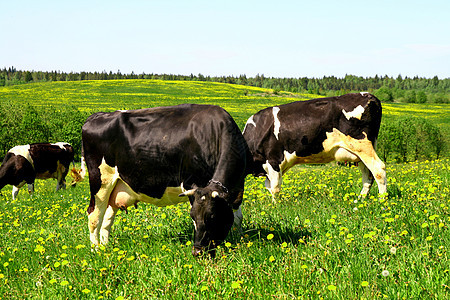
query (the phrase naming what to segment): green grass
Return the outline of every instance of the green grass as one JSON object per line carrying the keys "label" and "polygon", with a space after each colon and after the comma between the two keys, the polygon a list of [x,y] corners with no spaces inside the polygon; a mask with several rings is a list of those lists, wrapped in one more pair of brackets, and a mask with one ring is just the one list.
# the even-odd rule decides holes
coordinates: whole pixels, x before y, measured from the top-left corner
{"label": "green grass", "polygon": [[[358,199],[361,183],[358,169],[330,165],[297,167],[285,175],[281,200],[274,204],[261,179],[247,178],[243,209],[243,237],[233,232],[221,247],[215,260],[207,258],[195,259],[191,254],[193,227],[187,204],[164,208],[141,204],[127,214],[120,211],[114,225],[109,246],[91,252],[86,211],[89,200],[89,189],[87,181],[63,191],[55,192],[56,181],[37,181],[35,195],[31,198],[23,187],[17,200],[11,200],[11,186],[4,187],[0,200],[0,299],[226,299],[256,299],[327,298],[340,299],[372,298],[405,299],[449,298],[450,196],[450,161],[445,159],[406,164],[387,164],[389,199],[378,199],[375,187],[367,199]],[[0,101],[28,102],[37,106],[73,104],[87,112],[169,105],[189,102],[218,104],[228,110],[242,129],[248,116],[265,107],[290,102],[297,99],[274,96],[261,96],[268,90],[216,83],[128,80],[130,81],[68,82],[42,83],[0,88]],[[448,131],[448,105],[426,105],[384,104],[384,123],[398,114],[411,114],[424,116]],[[304,100],[314,95],[302,95]],[[383,276],[383,271],[389,271],[389,276]]]}
{"label": "green grass", "polygon": [[[359,199],[360,181],[359,171],[356,167],[320,166],[297,167],[285,176],[281,200],[274,204],[261,179],[248,176],[243,206],[244,220],[243,225],[244,235],[230,234],[225,244],[221,246],[216,259],[203,258],[195,259],[191,254],[193,227],[187,204],[163,208],[142,204],[127,213],[119,212],[113,228],[110,245],[96,252],[91,251],[87,226],[88,184],[85,180],[76,187],[59,192],[54,192],[55,180],[37,181],[36,194],[31,198],[24,188],[20,191],[18,200],[12,201],[9,187],[3,190],[0,205],[0,233],[2,237],[0,248],[0,296],[4,299],[97,299],[103,297],[107,299],[145,299],[152,298],[177,299],[232,298],[245,299],[334,297],[340,299],[370,298],[442,299],[450,297],[449,276],[450,217],[449,212],[450,160],[428,162],[393,165],[388,166],[389,199],[379,199],[374,190],[367,199]],[[387,269],[389,276],[381,275]]]}

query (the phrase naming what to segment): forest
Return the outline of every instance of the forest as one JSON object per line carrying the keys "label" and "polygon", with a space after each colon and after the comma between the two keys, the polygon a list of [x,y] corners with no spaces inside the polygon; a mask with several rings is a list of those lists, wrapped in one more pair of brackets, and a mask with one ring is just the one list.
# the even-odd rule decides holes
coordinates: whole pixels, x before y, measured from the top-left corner
{"label": "forest", "polygon": [[284,91],[295,93],[308,93],[329,96],[341,95],[353,91],[367,91],[373,93],[381,100],[387,102],[426,103],[450,103],[450,78],[440,79],[436,76],[432,78],[414,77],[403,77],[399,74],[396,78],[388,76],[365,77],[350,75],[340,78],[333,76],[325,76],[321,78],[309,78],[305,77],[295,78],[280,78],[268,77],[258,74],[254,77],[247,77],[246,75],[217,77],[191,74],[187,75],[161,74],[136,74],[132,72],[128,74],[122,74],[119,70],[115,72],[72,72],[50,71],[52,72],[19,70],[13,67],[0,69],[0,86],[7,86],[32,82],[67,81],[96,80],[139,79],[153,79],[187,81],[203,81],[235,84],[272,89],[277,93]]}

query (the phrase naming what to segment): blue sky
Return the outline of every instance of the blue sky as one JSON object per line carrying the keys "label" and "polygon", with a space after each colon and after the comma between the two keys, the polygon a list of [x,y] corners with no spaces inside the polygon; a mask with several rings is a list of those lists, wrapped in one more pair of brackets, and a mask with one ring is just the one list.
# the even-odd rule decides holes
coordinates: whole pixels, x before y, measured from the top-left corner
{"label": "blue sky", "polygon": [[25,0],[3,1],[0,5],[0,68],[13,66],[23,70],[62,71],[66,72],[97,71],[132,73],[200,74],[214,76],[245,74],[250,77],[260,74],[276,77],[312,77],[356,75],[362,76],[393,75],[450,78],[450,0],[422,1],[411,0],[349,1],[302,1],[266,0],[190,1],[80,0],[75,1]]}

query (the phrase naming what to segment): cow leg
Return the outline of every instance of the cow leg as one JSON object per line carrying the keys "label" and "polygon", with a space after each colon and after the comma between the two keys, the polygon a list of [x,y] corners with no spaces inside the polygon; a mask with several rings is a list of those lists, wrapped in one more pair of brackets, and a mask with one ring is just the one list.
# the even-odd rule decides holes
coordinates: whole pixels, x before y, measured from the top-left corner
{"label": "cow leg", "polygon": [[67,188],[66,187],[66,185],[65,178],[68,172],[68,167],[66,170],[65,166],[58,162],[57,173],[57,182],[56,191],[57,191],[62,188],[63,189]]}
{"label": "cow leg", "polygon": [[241,207],[240,205],[239,208],[237,210],[233,210],[234,217],[233,228],[236,231],[240,234],[242,234],[242,223],[243,217]]}
{"label": "cow leg", "polygon": [[113,208],[110,204],[107,208],[101,227],[100,234],[100,243],[104,245],[108,243],[112,225],[113,225],[116,214],[118,210],[118,208]]}
{"label": "cow leg", "polygon": [[66,188],[66,184],[64,179],[58,179],[57,185],[56,187],[56,191],[61,190],[59,189],[64,189]]}
{"label": "cow leg", "polygon": [[89,214],[88,218],[88,222],[90,233],[90,239],[92,244],[96,245],[100,245],[100,232],[105,214],[107,209],[108,203],[107,196],[105,201],[104,198],[105,191],[101,189],[95,196],[95,207],[92,213]]}
{"label": "cow leg", "polygon": [[362,161],[370,171],[372,174],[378,186],[379,194],[383,194],[387,193],[387,181],[386,176],[385,165],[378,157],[375,152],[375,156],[370,157],[370,156],[366,157],[365,155],[361,155],[360,157]]}
{"label": "cow leg", "polygon": [[34,183],[29,184],[27,185],[29,194],[32,195],[34,192]]}
{"label": "cow leg", "polygon": [[20,183],[16,186],[13,186],[12,191],[12,196],[13,200],[15,200],[19,192],[19,189],[24,186],[26,182],[24,181]]}
{"label": "cow leg", "polygon": [[[366,139],[362,140],[353,140],[353,143],[349,144],[347,149],[359,157],[365,166],[371,173],[378,185],[379,193],[383,194],[387,193],[387,181],[386,177],[385,164],[381,161],[376,153],[374,148],[372,144],[369,140]],[[364,170],[363,173],[363,184],[365,184],[364,179]],[[367,191],[364,186],[362,191]],[[366,180],[369,181],[368,176],[366,176]]]}
{"label": "cow leg", "polygon": [[[88,219],[88,223],[90,234],[90,239],[93,245],[100,245],[100,233],[103,226],[104,217],[108,207],[109,200],[117,182],[118,177],[117,168],[113,168],[107,165],[103,159],[101,166],[100,164],[99,168],[100,172],[101,186],[97,193],[96,193],[94,197],[95,205],[93,211],[89,214]],[[109,228],[106,225],[105,228]],[[90,179],[90,181],[94,179]]]}
{"label": "cow leg", "polygon": [[282,178],[282,173],[280,169],[280,171],[276,171],[267,160],[267,164],[263,164],[263,167],[266,172],[266,176],[265,187],[269,190],[272,195],[272,200],[275,202],[281,190]]}
{"label": "cow leg", "polygon": [[374,178],[372,174],[369,169],[368,169],[364,163],[360,163],[359,165],[360,171],[361,169],[363,187],[360,193],[361,196],[365,197],[368,193],[369,192],[374,180]]}
{"label": "cow leg", "polygon": [[[347,136],[335,129],[334,129],[332,133],[327,133],[327,140],[325,140],[323,144],[324,148],[329,150],[337,146],[346,150],[352,153],[358,157],[372,174],[378,185],[380,195],[381,194],[385,194],[387,191],[386,183],[387,185],[385,165],[379,158],[375,151],[374,146],[371,141],[367,139],[367,135],[364,131],[365,139],[355,139],[349,136]],[[335,155],[338,153],[339,149],[337,149]],[[365,193],[365,188],[362,189]],[[363,172],[363,177],[365,176]]]}

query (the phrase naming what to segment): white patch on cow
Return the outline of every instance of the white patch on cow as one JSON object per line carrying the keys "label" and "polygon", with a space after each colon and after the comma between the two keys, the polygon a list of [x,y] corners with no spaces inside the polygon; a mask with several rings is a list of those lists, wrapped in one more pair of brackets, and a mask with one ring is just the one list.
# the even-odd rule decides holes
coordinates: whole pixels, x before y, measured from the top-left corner
{"label": "white patch on cow", "polygon": [[254,125],[252,126],[256,127],[256,124],[253,119],[253,114],[247,121],[244,128],[243,133],[244,133],[248,125]]}
{"label": "white patch on cow", "polygon": [[279,193],[281,188],[282,180],[282,173],[275,170],[273,168],[270,164],[268,160],[266,163],[262,165],[264,170],[266,171],[267,176],[265,184],[265,187],[271,192],[273,199],[274,200]]}
{"label": "white patch on cow", "polygon": [[361,96],[364,96],[369,94],[369,92],[360,92]]}
{"label": "white patch on cow", "polygon": [[197,231],[197,225],[194,219],[192,219],[195,230]]}
{"label": "white patch on cow", "polygon": [[62,142],[58,142],[56,143],[52,143],[52,145],[58,146],[62,149],[65,150],[65,148],[66,150],[65,145],[68,145],[68,143]]}
{"label": "white patch on cow", "polygon": [[16,155],[20,155],[27,159],[31,164],[33,167],[34,169],[34,164],[29,151],[30,149],[30,145],[19,145],[21,146],[16,146],[9,150],[8,152],[10,152]]}
{"label": "white patch on cow", "polygon": [[128,112],[128,110],[117,110],[120,112]]}
{"label": "white patch on cow", "polygon": [[361,120],[362,114],[363,114],[365,110],[364,109],[361,105],[358,105],[354,110],[350,112],[346,112],[345,109],[342,109],[342,111],[345,117],[349,120],[351,119],[349,118],[355,118]]}
{"label": "white patch on cow", "polygon": [[186,202],[190,199],[186,196],[180,198],[179,195],[184,189],[181,185],[176,187],[167,187],[161,198],[153,198],[141,193],[137,193],[126,183],[120,177],[117,166],[113,167],[107,165],[104,158],[99,167],[101,178],[101,185],[100,189],[95,196],[95,206],[94,210],[89,216],[89,226],[91,243],[96,244],[107,242],[110,229],[112,225],[107,222],[112,218],[104,215],[109,207],[116,211],[119,209],[125,209],[133,205],[138,202],[143,202],[150,203],[157,206],[163,206],[174,205],[182,202]]}
{"label": "white patch on cow", "polygon": [[280,132],[280,128],[281,124],[279,120],[277,115],[280,110],[280,108],[278,107],[273,107],[274,126],[274,134],[278,141],[279,137],[278,136]]}

